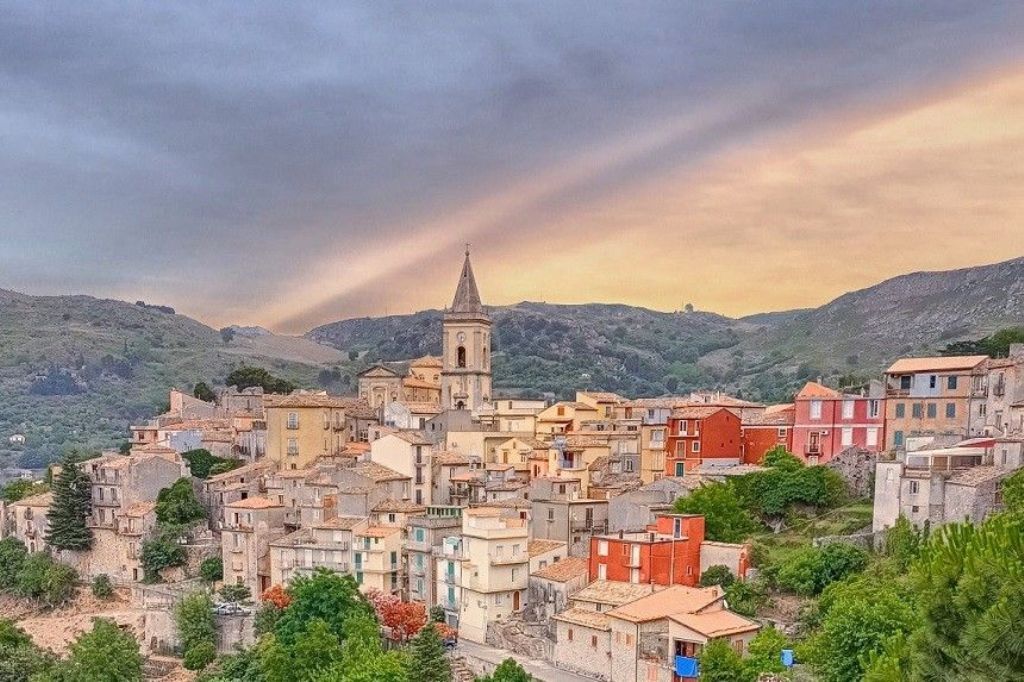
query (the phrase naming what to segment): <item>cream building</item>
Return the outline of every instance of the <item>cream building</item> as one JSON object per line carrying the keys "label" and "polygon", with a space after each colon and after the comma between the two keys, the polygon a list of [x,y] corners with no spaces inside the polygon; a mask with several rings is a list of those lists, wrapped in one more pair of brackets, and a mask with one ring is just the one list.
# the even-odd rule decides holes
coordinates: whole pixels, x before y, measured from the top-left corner
{"label": "cream building", "polygon": [[271,584],[288,585],[296,576],[309,575],[319,567],[341,573],[351,573],[353,564],[353,548],[355,533],[367,527],[369,522],[366,517],[341,516],[312,525],[276,539],[269,542]]}
{"label": "cream building", "polygon": [[383,436],[371,443],[370,460],[409,477],[411,486],[411,499],[415,504],[424,505],[432,504],[432,443],[420,431],[401,431]]}
{"label": "cream building", "polygon": [[245,500],[231,503],[224,507],[225,516],[221,531],[224,583],[243,585],[248,587],[253,598],[258,598],[271,584],[271,560],[270,543],[285,535],[284,518],[284,508],[278,501],[263,497],[251,497]]}
{"label": "cream building", "polygon": [[264,399],[267,429],[266,457],[280,469],[301,469],[307,467],[320,457],[339,454],[346,450],[349,443],[365,439],[363,422],[375,420],[376,416],[367,404],[357,399],[332,396],[323,393],[307,394],[296,393],[291,395],[267,395]]}
{"label": "cream building", "polygon": [[52,493],[48,492],[24,498],[9,505],[7,512],[11,536],[24,543],[29,552],[43,551],[46,547],[46,537],[48,530],[48,514],[53,498]]}
{"label": "cream building", "polygon": [[403,529],[397,526],[372,525],[354,531],[353,560],[353,573],[363,592],[373,589],[390,594],[400,594],[403,588],[404,571],[402,564],[402,552],[404,544]]}
{"label": "cream building", "polygon": [[491,403],[491,357],[490,344],[491,320],[483,308],[470,261],[469,252],[467,248],[464,264],[451,308],[445,312],[442,331],[442,369],[441,373],[442,405],[447,409],[476,411],[482,408],[489,408]]}
{"label": "cream building", "polygon": [[506,619],[524,607],[530,568],[528,521],[503,509],[482,507],[465,510],[463,517],[462,531],[463,555],[460,580],[461,594],[461,611],[459,619],[460,636],[477,643],[485,642],[487,623]]}

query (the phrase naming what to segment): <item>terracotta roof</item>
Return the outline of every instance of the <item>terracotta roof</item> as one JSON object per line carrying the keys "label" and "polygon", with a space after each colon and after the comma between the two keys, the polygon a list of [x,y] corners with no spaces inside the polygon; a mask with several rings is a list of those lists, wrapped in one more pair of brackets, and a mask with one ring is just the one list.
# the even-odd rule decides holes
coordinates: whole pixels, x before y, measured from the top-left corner
{"label": "terracotta roof", "polygon": [[388,434],[399,438],[413,445],[430,445],[433,443],[420,431],[401,430],[391,434]]}
{"label": "terracotta roof", "polygon": [[410,479],[410,477],[403,474],[378,463],[370,461],[356,464],[352,469],[353,472],[370,479],[377,483],[390,481]]}
{"label": "terracotta roof", "polygon": [[156,504],[155,502],[137,502],[128,506],[122,511],[122,515],[127,517],[138,518],[144,517],[155,510]]}
{"label": "terracotta roof", "polygon": [[442,359],[438,356],[427,355],[422,357],[415,359],[410,362],[410,367],[443,367]]}
{"label": "terracotta roof", "polygon": [[810,381],[806,383],[796,395],[796,400],[813,399],[838,399],[843,396],[839,391],[823,385],[817,382]]}
{"label": "terracotta roof", "polygon": [[461,453],[452,451],[441,451],[433,455],[432,462],[441,465],[453,466],[462,465],[469,465],[470,461],[469,457]]}
{"label": "terracotta roof", "polygon": [[573,607],[554,615],[552,619],[597,630],[606,631],[610,630],[609,618],[607,614],[579,607]]}
{"label": "terracotta roof", "polygon": [[441,412],[441,407],[437,404],[432,402],[416,401],[402,401],[402,403],[411,413],[424,413],[437,414]]}
{"label": "terracotta roof", "polygon": [[491,462],[486,464],[484,468],[488,471],[507,471],[514,468],[513,464],[499,463],[495,462]]}
{"label": "terracotta roof", "polygon": [[726,409],[720,406],[686,406],[674,409],[671,416],[677,419],[703,419]]}
{"label": "terracotta roof", "polygon": [[402,384],[407,387],[440,390],[439,384],[424,380],[411,376],[407,376],[402,379]]}
{"label": "terracotta roof", "polygon": [[355,531],[355,535],[366,537],[374,537],[381,538],[388,537],[397,533],[401,532],[402,529],[398,527],[376,526],[372,526],[359,530]]}
{"label": "terracotta roof", "polygon": [[610,392],[600,392],[584,391],[579,393],[579,395],[584,395],[600,402],[624,402],[625,398],[617,394]]}
{"label": "terracotta roof", "polygon": [[589,562],[587,558],[570,556],[562,559],[531,574],[530,576],[562,583],[567,582],[575,578],[588,575],[589,567]]}
{"label": "terracotta roof", "polygon": [[271,508],[282,507],[283,505],[276,501],[266,497],[258,496],[225,504],[226,507],[248,509],[267,509]]}
{"label": "terracotta roof", "polygon": [[315,524],[311,527],[329,529],[352,530],[362,523],[367,521],[366,517],[350,516],[339,516]]}
{"label": "terracotta roof", "polygon": [[614,581],[598,580],[593,582],[572,596],[573,600],[617,606],[637,600],[654,592],[654,587],[649,584],[636,584]]}
{"label": "terracotta roof", "polygon": [[247,464],[229,471],[214,475],[206,479],[205,484],[227,480],[241,476],[259,472],[267,468],[266,463],[261,461]]}
{"label": "terracotta roof", "polygon": [[356,406],[361,402],[356,398],[329,395],[324,393],[298,393],[300,394],[281,395],[269,394],[264,397],[265,408],[324,408],[343,409]]}
{"label": "terracotta roof", "polygon": [[903,358],[896,361],[886,370],[886,374],[904,374],[931,371],[973,370],[988,360],[988,356],[982,355],[974,355],[972,356],[949,356],[914,358]]}
{"label": "terracotta roof", "polygon": [[692,613],[708,606],[725,597],[720,587],[694,588],[678,585],[674,585],[658,592],[627,603],[608,612],[610,616],[636,623],[646,622],[666,617],[672,614],[685,613]]}
{"label": "terracotta roof", "polygon": [[393,513],[416,513],[423,512],[427,509],[424,505],[420,505],[408,500],[400,500],[388,499],[382,501],[373,507],[372,511],[376,512]]}
{"label": "terracotta roof", "polygon": [[383,364],[377,363],[357,374],[357,377],[361,377],[377,371],[378,372],[382,371],[391,377],[398,377],[399,373]]}
{"label": "terracotta roof", "polygon": [[565,436],[565,442],[567,447],[598,447],[607,446],[608,442],[607,438],[600,438],[588,435],[583,435],[569,434]]}
{"label": "terracotta roof", "polygon": [[47,492],[23,498],[20,500],[12,503],[12,506],[18,506],[38,508],[39,507],[48,507],[52,505],[53,495],[51,492]]}
{"label": "terracotta roof", "polygon": [[716,638],[744,632],[754,631],[760,627],[757,623],[725,609],[701,613],[678,613],[669,615],[668,618],[709,638]]}
{"label": "terracotta roof", "polygon": [[772,411],[766,411],[762,414],[745,418],[741,421],[743,426],[792,426],[795,422],[795,409],[791,404],[788,409]]}
{"label": "terracotta roof", "polygon": [[1006,477],[1012,473],[1012,472],[997,466],[979,466],[956,472],[947,480],[947,483],[971,486],[980,485],[995,480],[999,480]]}
{"label": "terracotta roof", "polygon": [[453,481],[463,482],[482,481],[484,474],[479,470],[457,473],[449,478]]}

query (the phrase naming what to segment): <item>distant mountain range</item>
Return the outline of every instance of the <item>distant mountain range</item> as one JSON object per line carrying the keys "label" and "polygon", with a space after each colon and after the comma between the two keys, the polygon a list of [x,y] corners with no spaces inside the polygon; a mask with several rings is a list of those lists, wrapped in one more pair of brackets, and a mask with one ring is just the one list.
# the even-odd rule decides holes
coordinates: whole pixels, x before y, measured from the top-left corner
{"label": "distant mountain range", "polygon": [[[528,302],[489,308],[495,323],[494,381],[499,391],[564,396],[582,388],[618,391],[626,395],[655,395],[698,388],[722,388],[759,400],[786,400],[808,378],[854,381],[875,376],[888,361],[903,354],[934,353],[951,341],[977,338],[1005,326],[1024,325],[1024,257],[1002,263],[944,272],[924,272],[901,276],[843,296],[818,308],[760,314],[734,319],[708,312],[667,313],[617,304],[560,305]],[[0,454],[34,463],[53,457],[69,444],[111,445],[125,438],[128,424],[158,411],[171,385],[187,389],[197,381],[220,384],[231,368],[243,363],[260,365],[299,384],[342,392],[354,390],[354,374],[377,361],[400,361],[440,352],[441,311],[345,320],[316,327],[303,337],[279,336],[259,327],[235,327],[227,335],[165,307],[76,296],[31,296],[0,289]],[[24,448],[8,445],[8,436],[22,432],[29,441]]]}

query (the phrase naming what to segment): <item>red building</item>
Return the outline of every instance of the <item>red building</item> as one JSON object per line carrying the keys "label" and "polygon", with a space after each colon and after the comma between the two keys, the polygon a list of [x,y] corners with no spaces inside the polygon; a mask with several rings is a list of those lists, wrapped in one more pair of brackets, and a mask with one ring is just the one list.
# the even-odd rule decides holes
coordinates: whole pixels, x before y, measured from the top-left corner
{"label": "red building", "polygon": [[793,428],[795,420],[795,406],[791,404],[770,407],[763,414],[743,419],[741,427],[743,462],[749,464],[760,464],[767,452],[781,446],[791,453],[793,445]]}
{"label": "red building", "polygon": [[604,580],[644,584],[697,586],[701,571],[701,546],[704,540],[704,517],[699,515],[682,515],[672,514],[657,517],[656,522],[644,532],[619,533],[614,535],[595,536],[590,539],[589,580]]}
{"label": "red building", "polygon": [[742,459],[741,421],[739,416],[726,408],[709,406],[675,408],[669,418],[666,439],[665,476],[683,476],[687,470],[692,470],[709,460],[723,465],[740,463]]}
{"label": "red building", "polygon": [[792,452],[810,464],[826,463],[839,453],[851,447],[856,447],[873,452],[882,452],[885,442],[885,411],[884,398],[879,395],[844,394],[815,382],[808,382],[795,398],[795,420],[793,431]]}

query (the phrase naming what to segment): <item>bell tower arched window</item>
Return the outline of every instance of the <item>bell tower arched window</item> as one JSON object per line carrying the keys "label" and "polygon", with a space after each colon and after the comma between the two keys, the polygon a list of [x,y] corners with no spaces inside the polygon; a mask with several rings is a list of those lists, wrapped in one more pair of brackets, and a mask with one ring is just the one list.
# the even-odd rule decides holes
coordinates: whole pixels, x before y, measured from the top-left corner
{"label": "bell tower arched window", "polygon": [[466,350],[464,346],[459,346],[457,349],[457,367],[462,368],[466,368]]}

